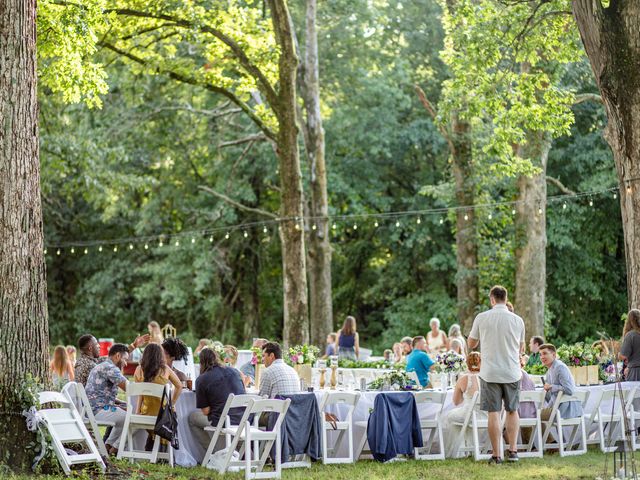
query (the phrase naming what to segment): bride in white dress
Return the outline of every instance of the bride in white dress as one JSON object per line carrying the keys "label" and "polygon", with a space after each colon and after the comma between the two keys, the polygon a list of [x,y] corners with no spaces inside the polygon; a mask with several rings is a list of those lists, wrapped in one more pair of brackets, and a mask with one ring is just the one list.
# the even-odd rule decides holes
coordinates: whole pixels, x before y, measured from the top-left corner
{"label": "bride in white dress", "polygon": [[[458,380],[454,389],[453,398],[454,408],[445,413],[442,421],[445,446],[445,454],[446,458],[458,458],[462,456],[456,447],[456,443],[461,427],[453,424],[456,422],[462,423],[472,406],[472,400],[475,392],[479,391],[479,383],[478,374],[480,370],[480,362],[481,360],[479,352],[472,352],[467,356],[466,360],[468,368],[468,373],[463,374]],[[464,444],[459,446],[471,445],[473,440],[470,424],[465,434]],[[478,409],[476,414],[486,417],[486,413]]]}

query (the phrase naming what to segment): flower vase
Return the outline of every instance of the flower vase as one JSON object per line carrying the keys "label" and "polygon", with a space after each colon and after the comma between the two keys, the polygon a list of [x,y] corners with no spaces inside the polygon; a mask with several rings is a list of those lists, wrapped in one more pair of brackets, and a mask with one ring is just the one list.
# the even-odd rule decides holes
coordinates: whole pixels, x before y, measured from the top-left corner
{"label": "flower vase", "polygon": [[258,362],[255,366],[255,373],[254,384],[256,389],[259,389],[260,383],[261,371],[262,365]]}
{"label": "flower vase", "polygon": [[440,376],[440,383],[441,391],[446,392],[448,387],[448,374],[446,373],[441,373]]}
{"label": "flower vase", "polygon": [[298,374],[299,378],[304,380],[307,386],[312,384],[312,369],[310,365],[306,364],[295,364],[294,368]]}

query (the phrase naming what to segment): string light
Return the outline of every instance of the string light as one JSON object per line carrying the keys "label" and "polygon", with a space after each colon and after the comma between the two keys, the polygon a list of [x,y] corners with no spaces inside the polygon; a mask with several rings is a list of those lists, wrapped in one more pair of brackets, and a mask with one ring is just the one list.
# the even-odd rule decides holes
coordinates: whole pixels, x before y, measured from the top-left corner
{"label": "string light", "polygon": [[439,223],[442,225],[444,223],[444,219],[442,218],[440,218]]}
{"label": "string light", "polygon": [[74,254],[75,253],[75,249],[72,247],[70,251],[71,254]]}
{"label": "string light", "polygon": [[512,215],[515,215],[516,214],[516,210],[514,209],[512,209]]}
{"label": "string light", "polygon": [[491,220],[492,218],[492,213],[489,213],[488,215],[488,219]]}
{"label": "string light", "polygon": [[395,226],[395,227],[399,227],[400,226],[400,222],[398,221],[396,221]]}
{"label": "string light", "polygon": [[180,244],[179,240],[176,240],[175,245],[177,248]]}
{"label": "string light", "polygon": [[58,256],[61,254],[61,250],[59,248],[56,253]]}
{"label": "string light", "polygon": [[631,184],[628,184],[627,187],[627,193],[631,193],[632,192],[632,188]]}
{"label": "string light", "polygon": [[161,239],[159,242],[159,247],[162,247],[163,246],[163,242]]}
{"label": "string light", "polygon": [[134,247],[133,244],[130,244],[129,246],[129,250],[133,250]]}
{"label": "string light", "polygon": [[86,248],[85,247],[84,252],[85,255],[88,254],[88,248]]}
{"label": "string light", "polygon": [[333,222],[332,229],[332,230],[336,230],[337,229],[337,225],[334,223]]}
{"label": "string light", "polygon": [[99,246],[99,250],[98,248],[99,252],[102,252],[103,248],[102,246]]}
{"label": "string light", "polygon": [[295,225],[295,228],[296,230],[300,230],[300,226],[297,222]]}
{"label": "string light", "polygon": [[374,223],[374,227],[377,228],[379,227],[379,222],[376,220]]}
{"label": "string light", "polygon": [[228,231],[225,235],[225,239],[229,239],[230,235]]}
{"label": "string light", "polygon": [[209,242],[212,243],[214,239],[213,235],[212,234],[209,238]]}
{"label": "string light", "polygon": [[316,231],[315,230],[317,229],[317,225],[314,223],[312,226],[312,230]]}
{"label": "string light", "polygon": [[566,210],[567,206],[566,202],[564,203],[563,204],[563,208],[562,206],[563,210]]}
{"label": "string light", "polygon": [[591,198],[589,201],[589,206],[592,207],[593,207],[593,201]]}
{"label": "string light", "polygon": [[47,255],[47,250],[45,247],[44,251],[44,255]]}
{"label": "string light", "polygon": [[617,194],[615,191],[613,194],[613,198],[614,200],[617,199]]}
{"label": "string light", "polygon": [[244,238],[247,238],[248,236],[248,232],[245,230],[243,234]]}
{"label": "string light", "polygon": [[263,229],[263,233],[266,233],[264,234],[268,233],[268,230],[266,226],[264,226]]}
{"label": "string light", "polygon": [[464,218],[465,222],[466,221],[469,219],[468,214],[465,213]]}
{"label": "string light", "polygon": [[353,230],[357,230],[358,226],[358,225],[354,223],[353,228]]}
{"label": "string light", "polygon": [[118,250],[117,245],[115,247],[114,245],[113,252],[117,253]]}
{"label": "string light", "polygon": [[419,216],[416,221],[417,224],[419,225],[421,223],[421,219]]}
{"label": "string light", "polygon": [[195,240],[196,241],[194,237],[191,238],[191,243],[194,244],[195,244]]}
{"label": "string light", "polygon": [[146,250],[148,250],[149,247],[148,244],[145,243],[144,248]]}
{"label": "string light", "polygon": [[543,212],[542,207],[539,207],[538,210],[538,214],[541,215],[542,215]]}

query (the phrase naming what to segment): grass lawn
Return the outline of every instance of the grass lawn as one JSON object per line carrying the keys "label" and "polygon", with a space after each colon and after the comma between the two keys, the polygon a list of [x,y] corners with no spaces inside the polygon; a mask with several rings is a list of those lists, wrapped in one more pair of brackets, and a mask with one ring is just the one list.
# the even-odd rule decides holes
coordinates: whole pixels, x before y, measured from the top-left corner
{"label": "grass lawn", "polygon": [[[411,461],[382,464],[372,461],[360,461],[354,465],[328,465],[316,464],[310,469],[283,470],[283,480],[317,480],[321,479],[344,480],[413,479],[445,480],[454,479],[464,480],[469,479],[489,480],[506,479],[513,480],[538,478],[543,479],[592,479],[604,476],[605,455],[598,450],[592,448],[587,455],[561,458],[557,454],[546,456],[542,459],[522,459],[517,463],[490,466],[485,462],[476,462],[471,459],[436,461]],[[107,476],[82,474],[77,477],[88,478],[158,480],[176,480],[220,478],[239,480],[244,478],[242,473],[219,475],[214,472],[200,467],[194,468],[169,467],[165,465],[152,465],[147,463],[131,464],[127,462],[116,462],[113,473]],[[607,454],[608,478],[612,477],[613,454]],[[56,480],[67,477],[61,476],[39,476],[38,478]],[[35,477],[16,476],[8,478],[14,480],[24,480]],[[640,470],[640,456],[636,455],[638,466]]]}

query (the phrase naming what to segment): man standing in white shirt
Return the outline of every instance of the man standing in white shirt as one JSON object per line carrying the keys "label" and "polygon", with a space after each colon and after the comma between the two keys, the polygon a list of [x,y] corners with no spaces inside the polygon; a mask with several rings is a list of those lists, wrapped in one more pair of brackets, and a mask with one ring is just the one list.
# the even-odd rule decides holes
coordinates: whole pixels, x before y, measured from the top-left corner
{"label": "man standing in white shirt", "polygon": [[491,310],[476,315],[468,341],[469,348],[473,349],[480,345],[482,362],[479,376],[481,380],[481,409],[488,412],[488,424],[493,453],[490,463],[502,464],[502,453],[500,449],[500,439],[501,435],[500,416],[503,406],[507,412],[506,421],[507,438],[509,443],[508,461],[518,461],[517,448],[517,439],[519,427],[519,418],[518,413],[521,371],[519,358],[525,347],[525,327],[522,318],[507,309],[507,290],[501,286],[493,286],[490,293]]}

